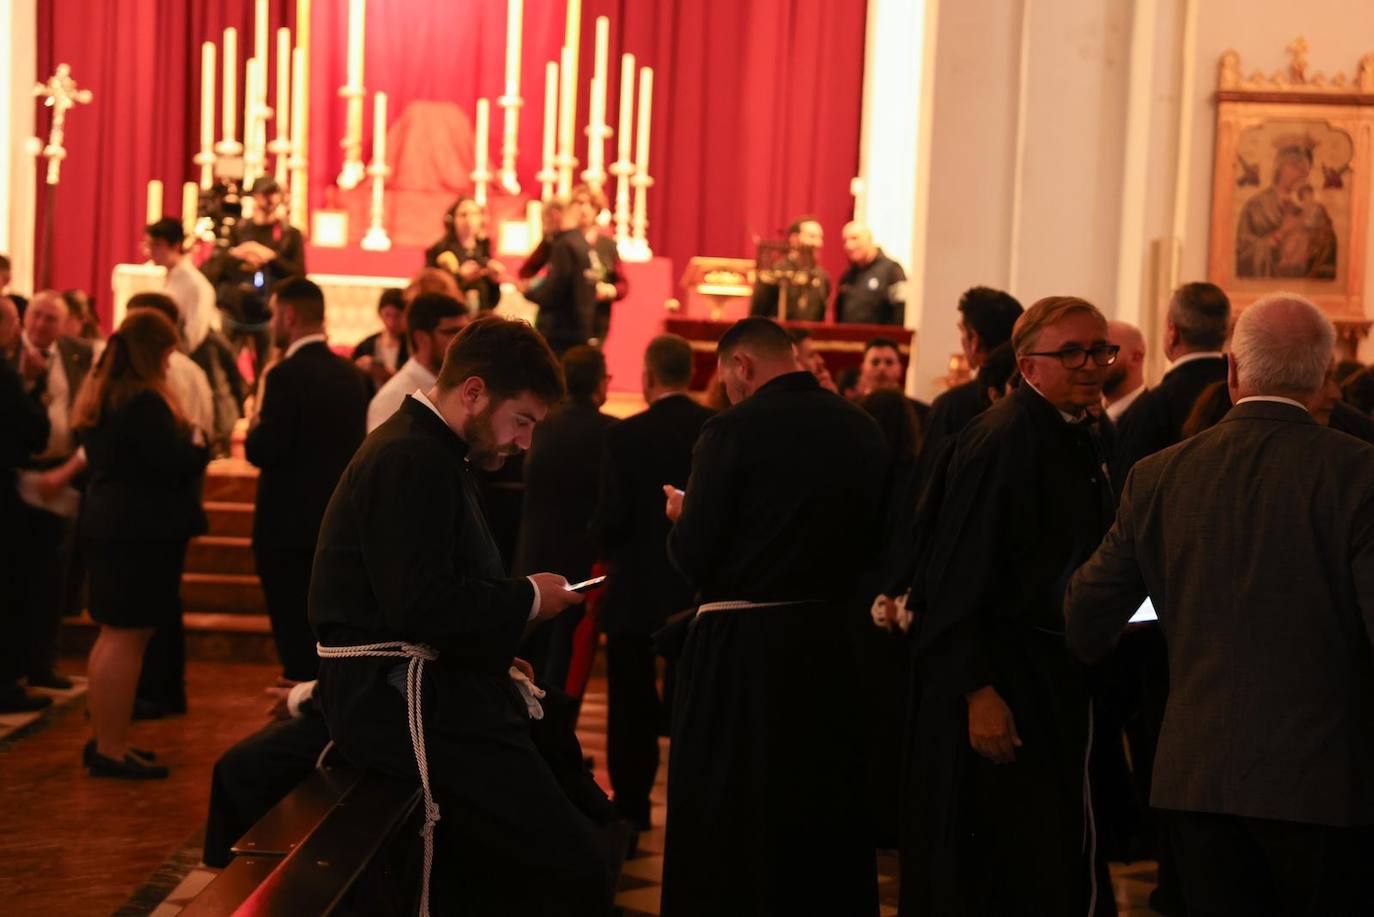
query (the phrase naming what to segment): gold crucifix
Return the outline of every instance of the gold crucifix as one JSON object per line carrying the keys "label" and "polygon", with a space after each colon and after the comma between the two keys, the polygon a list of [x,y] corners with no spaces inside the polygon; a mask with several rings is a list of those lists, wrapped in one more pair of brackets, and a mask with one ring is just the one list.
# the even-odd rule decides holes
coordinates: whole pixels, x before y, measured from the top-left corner
{"label": "gold crucifix", "polygon": [[1289,68],[1289,82],[1300,85],[1306,83],[1307,52],[1309,48],[1308,43],[1304,37],[1298,35],[1285,49],[1291,57]]}
{"label": "gold crucifix", "polygon": [[61,160],[65,159],[64,134],[65,118],[68,110],[79,104],[86,104],[92,101],[91,90],[78,88],[71,76],[71,68],[67,63],[58,64],[54,74],[47,82],[34,86],[34,96],[44,98],[44,104],[54,110],[48,142],[41,153],[48,161],[46,184],[58,185]]}

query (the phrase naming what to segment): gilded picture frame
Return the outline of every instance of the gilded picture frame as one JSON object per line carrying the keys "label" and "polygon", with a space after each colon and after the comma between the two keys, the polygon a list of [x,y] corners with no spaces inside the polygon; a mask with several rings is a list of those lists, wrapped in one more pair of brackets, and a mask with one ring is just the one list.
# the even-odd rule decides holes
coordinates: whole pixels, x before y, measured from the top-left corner
{"label": "gilded picture frame", "polygon": [[1283,290],[1305,294],[1342,327],[1342,336],[1367,332],[1364,290],[1374,144],[1374,53],[1361,58],[1354,78],[1307,75],[1306,44],[1300,37],[1288,46],[1291,62],[1287,73],[1241,75],[1239,56],[1231,50],[1222,56],[1219,69],[1211,228],[1208,265],[1209,280],[1225,289],[1239,310],[1268,293]]}

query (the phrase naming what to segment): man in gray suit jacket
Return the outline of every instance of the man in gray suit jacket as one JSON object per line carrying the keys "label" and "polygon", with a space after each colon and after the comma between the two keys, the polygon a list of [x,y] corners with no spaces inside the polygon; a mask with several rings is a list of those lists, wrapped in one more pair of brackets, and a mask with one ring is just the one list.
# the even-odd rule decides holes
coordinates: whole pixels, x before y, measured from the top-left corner
{"label": "man in gray suit jacket", "polygon": [[1189,917],[1218,914],[1355,914],[1374,826],[1374,518],[1374,447],[1316,423],[1306,409],[1322,384],[1334,342],[1334,328],[1314,305],[1292,294],[1278,294],[1255,303],[1240,317],[1233,335],[1228,382],[1235,405],[1220,425],[1138,462],[1126,483],[1115,525],[1095,555],[1073,576],[1065,601],[1068,642],[1087,661],[1105,654],[1147,593],[1153,600],[1168,647],[1169,695],[1154,768],[1151,804],[1167,811]]}

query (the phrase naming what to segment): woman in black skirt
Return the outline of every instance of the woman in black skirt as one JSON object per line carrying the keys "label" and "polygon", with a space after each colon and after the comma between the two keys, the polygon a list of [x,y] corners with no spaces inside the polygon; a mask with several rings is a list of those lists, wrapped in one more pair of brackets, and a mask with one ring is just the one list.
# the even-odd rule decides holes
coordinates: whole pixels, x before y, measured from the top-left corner
{"label": "woman in black skirt", "polygon": [[164,315],[151,309],[131,313],[111,337],[94,373],[86,380],[75,407],[73,424],[88,457],[88,481],[78,529],[89,572],[89,612],[101,628],[88,660],[89,694],[93,737],[83,757],[92,775],[142,779],[165,777],[168,769],[152,762],[152,753],[132,751],[126,741],[144,648],[155,629],[180,613],[179,588],[187,542],[205,529],[199,482],[209,457],[203,432],[188,425],[175,407],[166,387],[166,367],[177,342],[177,331]]}

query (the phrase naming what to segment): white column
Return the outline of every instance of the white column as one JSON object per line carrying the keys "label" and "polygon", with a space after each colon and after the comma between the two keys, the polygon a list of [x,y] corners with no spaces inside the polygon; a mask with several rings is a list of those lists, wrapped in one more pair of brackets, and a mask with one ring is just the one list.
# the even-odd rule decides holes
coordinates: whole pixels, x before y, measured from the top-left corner
{"label": "white column", "polygon": [[0,131],[0,251],[11,259],[13,289],[25,294],[33,293],[35,263],[36,183],[35,159],[28,145],[35,132],[37,103],[31,91],[38,80],[36,58],[36,0],[0,0],[0,123],[8,129]]}
{"label": "white column", "polygon": [[[931,115],[934,81],[935,46],[940,0],[869,0],[867,16],[859,177],[864,180],[863,211],[854,216],[870,225],[876,243],[902,264],[907,274],[906,327],[920,329],[922,316],[921,291],[925,272],[927,213],[925,189],[929,186]],[[913,358],[908,372],[908,387],[927,370],[918,368]]]}

